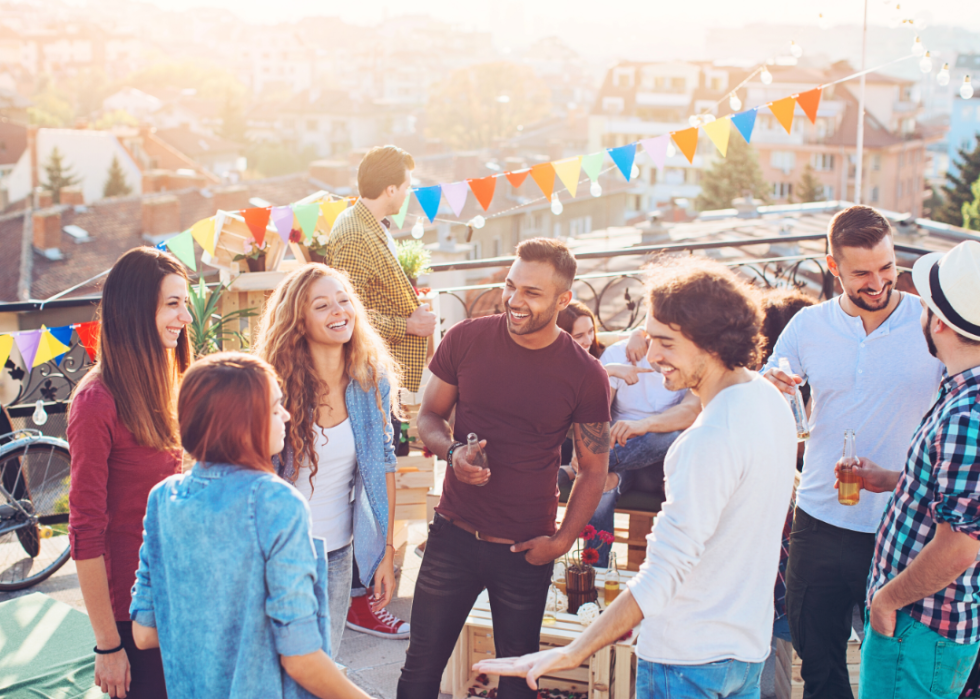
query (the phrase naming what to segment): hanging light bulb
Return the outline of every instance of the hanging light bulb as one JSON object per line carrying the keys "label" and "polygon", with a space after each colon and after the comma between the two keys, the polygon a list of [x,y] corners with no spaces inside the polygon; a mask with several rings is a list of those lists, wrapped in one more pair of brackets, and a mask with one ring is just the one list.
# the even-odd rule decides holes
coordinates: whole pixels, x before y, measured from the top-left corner
{"label": "hanging light bulb", "polygon": [[414,239],[421,239],[424,235],[424,225],[421,217],[418,217],[411,231],[411,234]]}
{"label": "hanging light bulb", "polygon": [[822,13],[818,13],[818,25],[821,30],[827,30],[830,26],[830,22],[828,17]]}
{"label": "hanging light bulb", "polygon": [[768,85],[772,83],[773,78],[767,67],[764,66],[760,75],[760,78],[763,84]]}
{"label": "hanging light bulb", "polygon": [[790,48],[789,48],[791,55],[795,58],[799,58],[803,55],[803,50],[801,46],[796,43],[795,41],[791,41]]}
{"label": "hanging light bulb", "polygon": [[701,117],[697,115],[693,115],[689,117],[689,124],[692,128],[696,128],[700,126],[701,122]]}
{"label": "hanging light bulb", "polygon": [[551,200],[551,210],[554,215],[560,215],[563,211],[563,206],[559,198],[557,193],[553,193]]}
{"label": "hanging light bulb", "polygon": [[600,184],[597,180],[593,180],[590,186],[590,194],[594,197],[600,197],[602,194],[602,188]]}
{"label": "hanging light bulb", "polygon": [[631,180],[639,177],[640,173],[638,166],[634,163],[631,168],[630,177]]}
{"label": "hanging light bulb", "polygon": [[704,125],[713,122],[715,119],[714,115],[709,114],[701,115],[701,124]]}
{"label": "hanging light bulb", "polygon": [[44,409],[43,400],[38,400],[36,403],[36,407],[31,419],[35,425],[40,426],[44,425],[48,419],[48,415]]}
{"label": "hanging light bulb", "polygon": [[922,73],[927,73],[931,72],[933,66],[931,58],[931,53],[928,51],[926,51],[923,56],[919,64],[920,69]]}
{"label": "hanging light bulb", "polygon": [[962,84],[960,88],[959,93],[962,99],[971,99],[974,94],[974,89],[971,82],[971,77],[968,75],[966,75]]}
{"label": "hanging light bulb", "polygon": [[677,151],[672,141],[669,142],[666,150],[666,154],[668,158],[672,158],[677,155]]}
{"label": "hanging light bulb", "polygon": [[950,76],[948,63],[944,63],[942,68],[939,72],[936,77],[937,83],[941,86],[947,86],[950,81]]}
{"label": "hanging light bulb", "polygon": [[925,48],[919,36],[916,36],[913,44],[911,50],[912,54],[916,56],[921,56],[925,53]]}
{"label": "hanging light bulb", "polygon": [[730,97],[729,102],[730,107],[732,111],[736,112],[740,111],[742,107],[742,103],[737,94],[733,92]]}
{"label": "hanging light bulb", "polygon": [[469,226],[476,229],[482,229],[486,222],[485,218],[481,215],[477,215],[470,220],[467,224]]}

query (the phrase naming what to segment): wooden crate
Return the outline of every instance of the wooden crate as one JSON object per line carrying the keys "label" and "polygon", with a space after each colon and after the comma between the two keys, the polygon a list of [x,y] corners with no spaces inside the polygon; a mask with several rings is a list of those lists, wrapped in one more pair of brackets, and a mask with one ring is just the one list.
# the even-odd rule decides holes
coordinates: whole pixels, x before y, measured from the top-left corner
{"label": "wooden crate", "polygon": [[[801,660],[790,642],[777,639],[776,648],[775,679],[776,699],[803,699],[804,684],[801,674]],[[847,666],[852,692],[857,698],[860,672],[860,641],[852,637],[848,644],[846,654]]]}
{"label": "wooden crate", "polygon": [[[428,520],[427,505],[427,495],[434,486],[435,457],[431,456],[424,456],[421,450],[421,442],[416,442],[408,455],[398,457],[398,464],[396,472],[396,494],[395,520]],[[419,405],[406,405],[402,407],[408,419],[409,435],[417,437],[416,421]]]}

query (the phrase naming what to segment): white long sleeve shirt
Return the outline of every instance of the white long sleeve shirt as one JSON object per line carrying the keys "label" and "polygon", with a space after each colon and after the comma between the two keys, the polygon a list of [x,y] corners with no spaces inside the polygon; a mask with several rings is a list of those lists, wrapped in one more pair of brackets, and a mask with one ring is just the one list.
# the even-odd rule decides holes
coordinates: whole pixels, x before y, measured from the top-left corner
{"label": "white long sleeve shirt", "polygon": [[723,389],[673,444],[665,460],[667,498],[647,539],[647,557],[638,574],[629,581],[629,589],[644,615],[637,647],[639,658],[663,664],[696,665],[727,659],[760,663],[769,655],[773,616],[773,591],[777,572],[782,532],[792,491],[796,459],[796,431],[792,413],[779,391],[760,375],[750,381]]}

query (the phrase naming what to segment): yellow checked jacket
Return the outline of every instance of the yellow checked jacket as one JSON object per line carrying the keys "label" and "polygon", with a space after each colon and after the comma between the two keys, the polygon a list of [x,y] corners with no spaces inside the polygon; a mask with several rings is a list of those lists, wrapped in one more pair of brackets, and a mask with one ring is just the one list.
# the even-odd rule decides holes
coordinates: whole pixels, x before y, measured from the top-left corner
{"label": "yellow checked jacket", "polygon": [[345,210],[337,217],[328,241],[325,261],[327,265],[347,272],[376,329],[388,344],[403,373],[403,386],[414,393],[418,390],[427,355],[427,338],[405,334],[407,318],[420,306],[417,295],[398,262],[390,252],[382,225],[359,199],[355,205]]}

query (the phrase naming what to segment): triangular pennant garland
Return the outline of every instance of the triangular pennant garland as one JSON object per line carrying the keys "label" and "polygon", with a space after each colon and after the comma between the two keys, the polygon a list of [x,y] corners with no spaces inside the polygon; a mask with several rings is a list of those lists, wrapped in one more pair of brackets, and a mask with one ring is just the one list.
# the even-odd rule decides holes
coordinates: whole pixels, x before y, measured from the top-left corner
{"label": "triangular pennant garland", "polygon": [[[348,201],[344,199],[334,201],[324,202],[320,204],[320,211],[329,229],[332,229],[339,214],[348,208]],[[407,212],[407,203],[405,203],[402,208]],[[409,201],[409,197],[406,193],[405,201]]]}
{"label": "triangular pennant garland", "polygon": [[256,242],[260,247],[264,242],[265,236],[271,213],[271,208],[265,207],[263,208],[252,208],[246,209],[241,212],[244,219]]}
{"label": "triangular pennant garland", "polygon": [[495,191],[496,177],[492,176],[466,180],[485,213],[489,208]]}
{"label": "triangular pennant garland", "polygon": [[744,112],[738,113],[731,116],[732,123],[737,129],[747,143],[749,143],[753,132],[757,114],[757,107]]}
{"label": "triangular pennant garland", "polygon": [[441,198],[441,188],[438,184],[433,186],[425,187],[414,189],[415,196],[430,222],[434,222],[434,219],[438,213],[439,206]]}
{"label": "triangular pennant garland", "polygon": [[273,207],[271,214],[273,224],[283,242],[288,243],[291,230],[293,226],[294,214],[291,206],[282,206],[278,207]]}
{"label": "triangular pennant garland", "polygon": [[[54,328],[50,328],[49,331],[55,338],[65,346],[70,348],[71,342],[71,337],[73,333],[73,329],[71,325]],[[65,353],[63,353],[55,357],[55,362],[59,364]]]}
{"label": "triangular pennant garland", "polygon": [[573,198],[576,196],[581,168],[581,155],[553,162],[552,164],[558,177],[565,186]]}
{"label": "triangular pennant garland", "polygon": [[293,211],[307,241],[311,241],[320,213],[320,206],[316,203],[301,205],[294,205]]}
{"label": "triangular pennant garland", "polygon": [[581,157],[581,168],[587,175],[592,182],[596,181],[601,173],[605,152],[600,150],[600,152],[586,155]]}
{"label": "triangular pennant garland", "polygon": [[34,361],[41,338],[41,330],[33,330],[35,331],[21,332],[14,336],[19,351],[23,360],[25,368],[29,371],[34,365]]}
{"label": "triangular pennant garland", "polygon": [[33,367],[39,366],[57,357],[66,353],[70,348],[53,336],[47,328],[42,330],[37,349],[33,362]]}
{"label": "triangular pennant garland", "polygon": [[697,150],[698,138],[698,128],[694,127],[672,133],[672,137],[675,143],[688,160],[693,165],[693,158]]}
{"label": "triangular pennant garland", "polygon": [[191,227],[191,235],[208,254],[213,255],[215,251],[215,235],[214,216],[197,222]]}
{"label": "triangular pennant garland", "polygon": [[531,171],[529,169],[513,172],[506,172],[505,175],[508,180],[514,188],[519,188],[523,183]]}
{"label": "triangular pennant garland", "polygon": [[608,149],[607,151],[627,181],[631,180],[631,173],[635,157],[636,147],[636,143],[632,143],[616,148]]}
{"label": "triangular pennant garland", "polygon": [[730,135],[731,124],[729,118],[722,118],[703,125],[703,129],[719,151],[723,157],[727,157],[727,151]]}
{"label": "triangular pennant garland", "polygon": [[96,360],[97,347],[100,329],[100,325],[98,321],[89,321],[75,326],[75,330],[78,334],[79,340],[86,350],[89,357],[92,361]]}
{"label": "triangular pennant garland", "polygon": [[456,217],[459,217],[465,204],[469,187],[466,182],[455,182],[441,185],[443,195]]}
{"label": "triangular pennant garland", "polygon": [[[403,227],[411,197],[406,193],[403,203],[398,213],[391,216],[391,220],[394,224],[396,229],[400,229]],[[321,209],[324,213],[324,217],[327,218],[327,215],[325,207],[330,206],[330,204],[322,204]],[[339,202],[346,206],[346,201]],[[339,213],[334,214],[334,220]],[[331,228],[333,224],[332,219],[330,222]]]}
{"label": "triangular pennant garland", "polygon": [[644,139],[639,142],[652,160],[654,164],[658,169],[662,169],[665,165],[670,138],[669,134],[654,138]]}
{"label": "triangular pennant garland", "polygon": [[196,263],[193,243],[194,243],[190,228],[182,233],[167,240],[166,244],[169,250],[184,264],[192,270],[196,272]]}
{"label": "triangular pennant garland", "polygon": [[540,188],[546,199],[550,199],[553,191],[555,172],[553,165],[549,162],[536,165],[531,168],[530,172],[531,176]]}
{"label": "triangular pennant garland", "polygon": [[818,88],[802,93],[797,96],[797,102],[810,120],[812,124],[815,124],[816,117],[822,94],[822,88]]}
{"label": "triangular pennant garland", "polygon": [[796,102],[792,95],[774,102],[769,105],[770,110],[782,126],[783,126],[787,133],[791,133]]}
{"label": "triangular pennant garland", "polygon": [[2,369],[8,360],[14,341],[13,335],[0,335],[0,369]]}

